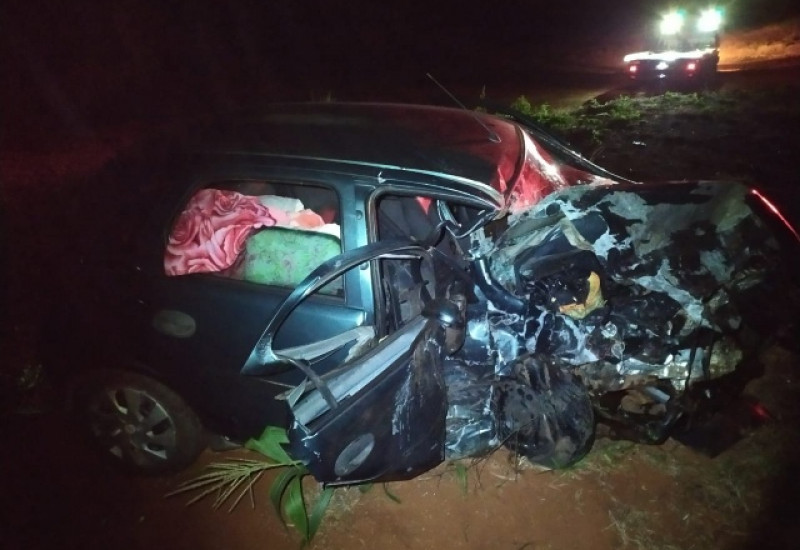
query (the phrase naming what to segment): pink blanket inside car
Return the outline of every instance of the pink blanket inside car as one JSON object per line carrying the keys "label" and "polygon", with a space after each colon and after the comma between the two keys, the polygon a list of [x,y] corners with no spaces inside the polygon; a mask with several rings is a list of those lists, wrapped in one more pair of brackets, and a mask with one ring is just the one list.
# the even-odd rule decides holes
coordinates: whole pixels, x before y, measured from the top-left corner
{"label": "pink blanket inside car", "polygon": [[259,197],[244,195],[231,190],[203,189],[193,196],[173,227],[167,246],[164,263],[166,274],[172,276],[206,272],[217,272],[227,269],[236,262],[244,247],[247,239],[256,229],[278,225],[310,229],[324,225],[324,220],[313,211],[305,210],[291,213],[262,205]]}

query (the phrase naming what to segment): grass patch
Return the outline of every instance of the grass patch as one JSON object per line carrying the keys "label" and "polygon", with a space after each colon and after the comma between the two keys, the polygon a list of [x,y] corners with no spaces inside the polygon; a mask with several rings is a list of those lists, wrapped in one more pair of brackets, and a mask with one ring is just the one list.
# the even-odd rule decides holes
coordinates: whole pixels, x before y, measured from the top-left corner
{"label": "grass patch", "polygon": [[532,118],[543,126],[568,139],[595,145],[600,144],[610,133],[637,128],[642,123],[650,124],[653,119],[678,116],[720,118],[727,119],[735,116],[743,109],[747,109],[755,104],[768,106],[772,109],[784,110],[786,104],[784,100],[789,92],[780,90],[746,92],[740,91],[722,92],[710,91],[687,93],[672,92],[651,96],[624,96],[602,103],[593,99],[576,109],[558,109],[546,104],[533,104],[524,96],[519,96],[510,107]]}
{"label": "grass patch", "polygon": [[619,538],[620,542],[619,548],[624,549],[651,550],[684,550],[683,546],[675,545],[668,541],[663,540],[653,527],[659,523],[654,513],[645,511],[633,506],[626,505],[612,499],[613,504],[608,512],[610,523],[608,528],[614,530]]}
{"label": "grass patch", "polygon": [[673,489],[656,500],[628,503],[611,497],[609,509],[610,527],[618,534],[621,548],[691,548],[702,549],[724,547],[735,547],[757,528],[769,511],[771,492],[784,474],[795,466],[797,452],[793,447],[797,434],[791,427],[773,425],[762,428],[722,455],[712,459],[695,454],[690,450],[680,446],[637,447],[630,455],[615,455],[614,450],[599,457],[594,464],[607,465],[620,456],[624,457],[612,470],[615,474],[606,485],[612,490],[621,483],[630,483],[619,465],[641,463],[672,480]]}
{"label": "grass patch", "polygon": [[762,509],[765,501],[765,492],[770,485],[770,481],[778,478],[780,474],[794,468],[793,451],[787,447],[787,443],[795,440],[798,433],[780,426],[768,426],[762,428],[735,448],[733,453],[710,461],[707,467],[694,473],[695,486],[687,485],[685,490],[686,496],[703,503],[703,509],[716,511],[730,519],[730,528],[742,529],[744,521],[755,518]]}
{"label": "grass patch", "polygon": [[753,183],[787,186],[795,184],[798,143],[796,128],[800,121],[800,102],[796,101],[798,88],[786,86],[772,89],[707,91],[692,93],[669,92],[653,96],[624,96],[606,102],[590,101],[576,109],[557,109],[547,105],[535,105],[522,95],[510,105],[571,144],[573,148],[610,171],[638,181],[657,181],[689,179],[736,180]]}
{"label": "grass patch", "polygon": [[569,467],[555,471],[560,478],[567,480],[577,480],[589,476],[595,476],[601,474],[606,474],[617,470],[630,461],[636,453],[638,444],[628,441],[622,441],[602,440],[595,443],[594,447],[585,458]]}
{"label": "grass patch", "polygon": [[662,95],[650,97],[635,97],[625,96],[603,103],[593,99],[576,109],[556,109],[546,104],[534,105],[524,96],[520,96],[511,104],[512,108],[532,118],[543,126],[570,140],[587,142],[591,145],[599,145],[610,132],[633,127],[640,121],[656,113],[674,112],[707,112],[716,100],[716,93],[701,94],[695,93],[687,94],[668,92]]}

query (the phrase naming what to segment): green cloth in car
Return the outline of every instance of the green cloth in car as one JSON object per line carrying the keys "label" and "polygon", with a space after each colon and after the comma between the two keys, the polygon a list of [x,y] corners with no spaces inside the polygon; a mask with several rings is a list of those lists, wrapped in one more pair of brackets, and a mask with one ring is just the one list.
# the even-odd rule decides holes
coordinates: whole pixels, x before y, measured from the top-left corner
{"label": "green cloth in car", "polygon": [[341,253],[340,239],[330,234],[277,227],[270,227],[259,231],[248,238],[246,245],[243,278],[249,281],[265,284],[294,287],[314,269],[326,260]]}

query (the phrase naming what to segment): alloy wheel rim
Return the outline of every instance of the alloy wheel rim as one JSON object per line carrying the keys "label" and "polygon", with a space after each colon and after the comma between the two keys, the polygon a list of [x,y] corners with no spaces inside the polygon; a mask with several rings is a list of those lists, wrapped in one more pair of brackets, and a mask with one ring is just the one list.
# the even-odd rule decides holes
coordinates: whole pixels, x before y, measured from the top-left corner
{"label": "alloy wheel rim", "polygon": [[177,452],[177,432],[174,420],[165,407],[153,396],[142,389],[127,387],[105,388],[94,397],[89,408],[91,433],[101,442],[104,449],[123,462],[130,462],[139,466],[146,466],[166,461]]}

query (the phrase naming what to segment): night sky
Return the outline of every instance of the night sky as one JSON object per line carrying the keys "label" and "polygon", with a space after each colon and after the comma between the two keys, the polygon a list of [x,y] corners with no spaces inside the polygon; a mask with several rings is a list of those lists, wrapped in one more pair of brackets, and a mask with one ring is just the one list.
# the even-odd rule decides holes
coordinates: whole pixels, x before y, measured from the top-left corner
{"label": "night sky", "polygon": [[[4,140],[16,129],[61,127],[78,134],[99,126],[139,119],[234,109],[262,101],[326,99],[403,99],[403,91],[427,85],[424,74],[432,71],[442,82],[488,82],[499,79],[530,78],[536,69],[571,50],[637,33],[657,16],[669,2],[638,0],[608,0],[467,2],[450,0],[394,3],[358,0],[340,1],[262,0],[194,1],[78,0],[7,0],[2,3],[2,100],[4,108]],[[734,25],[798,11],[791,0],[735,0],[728,3]]]}

